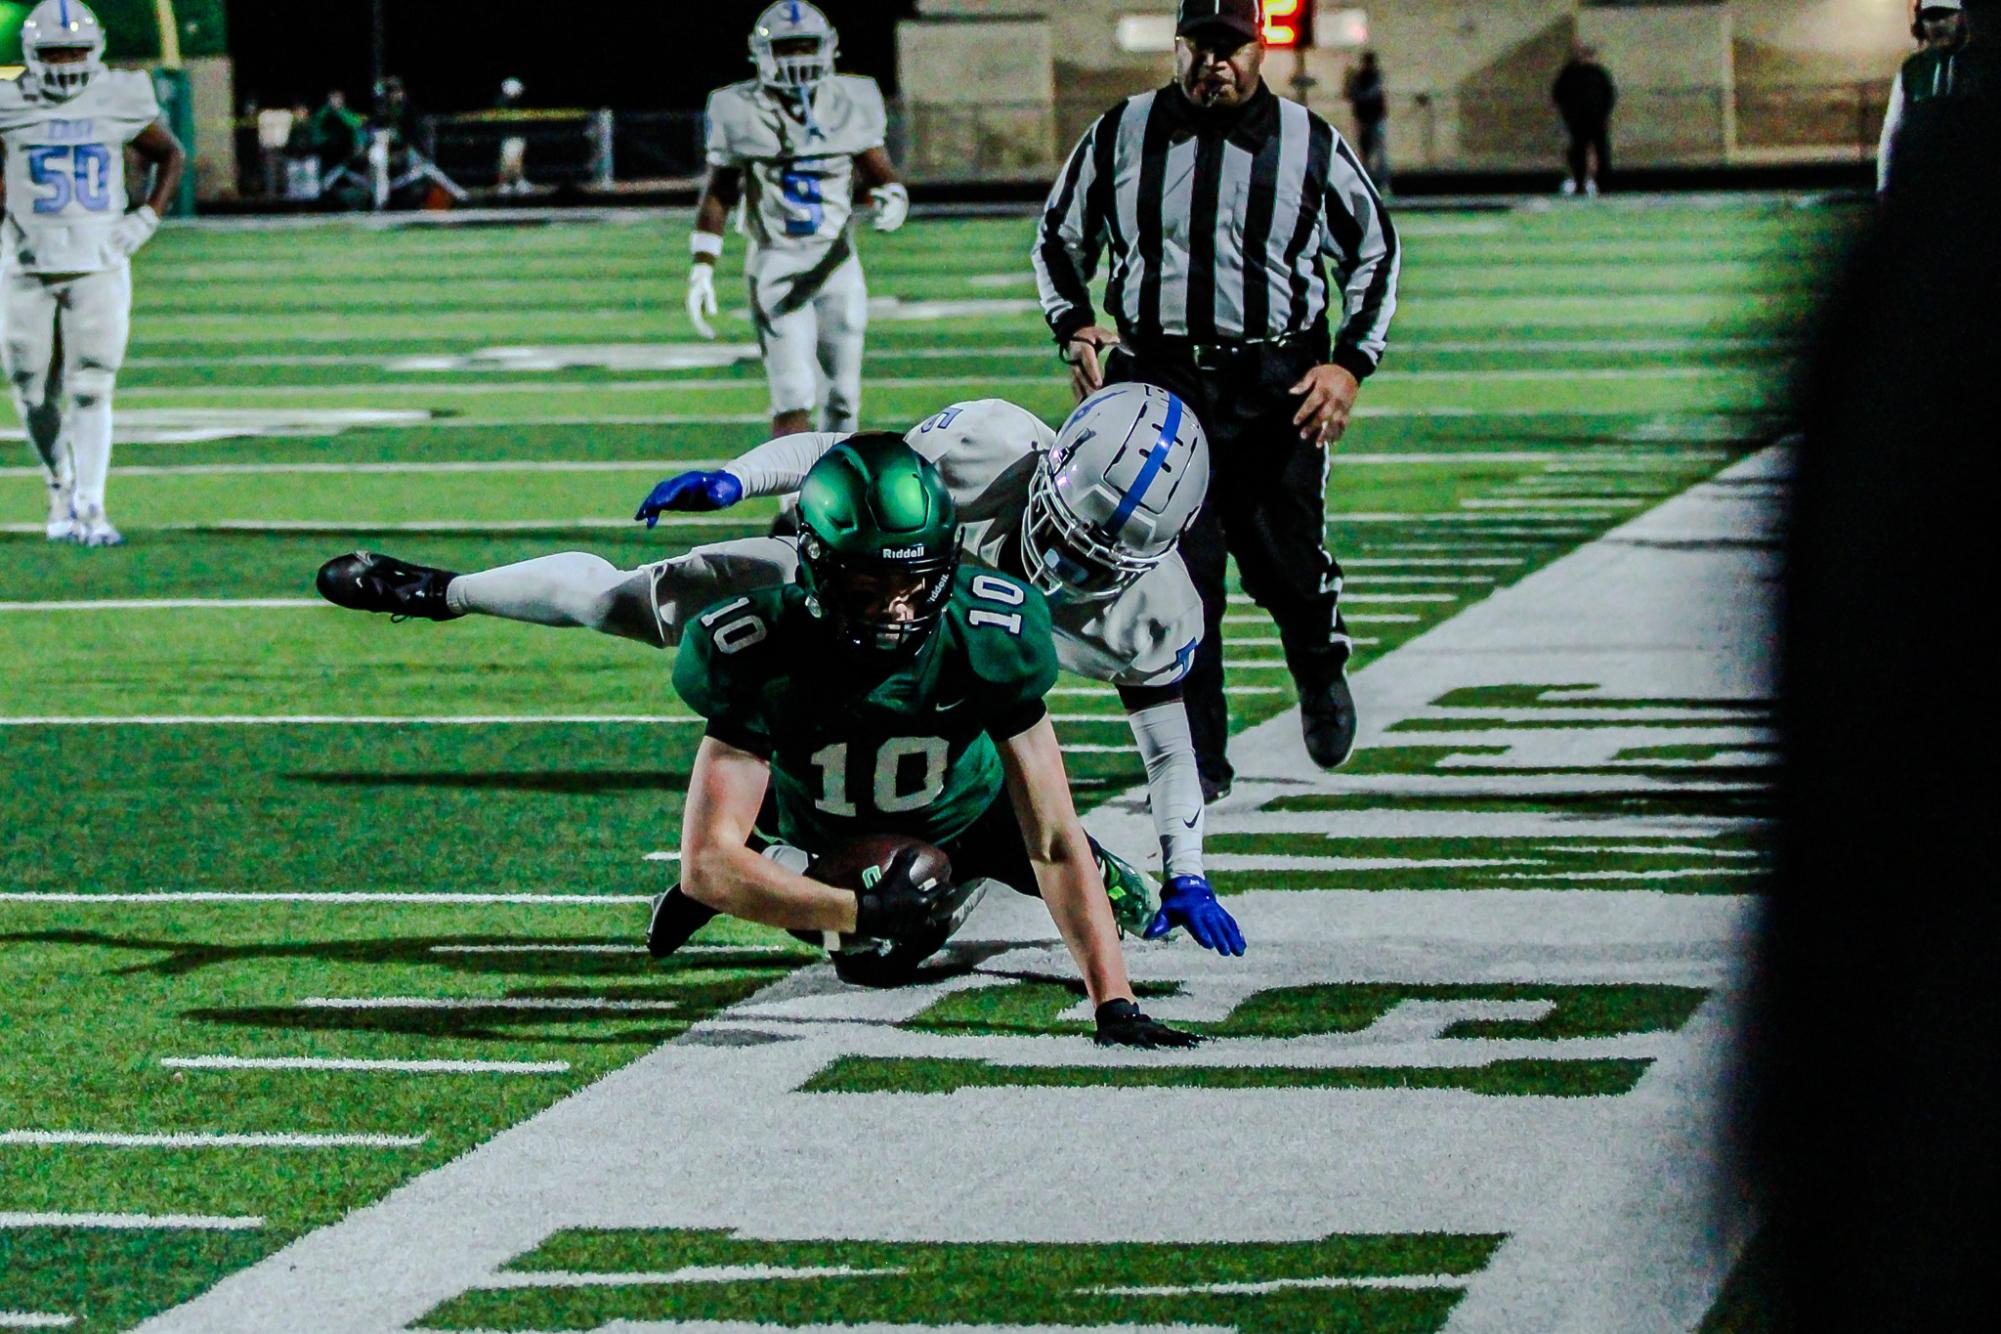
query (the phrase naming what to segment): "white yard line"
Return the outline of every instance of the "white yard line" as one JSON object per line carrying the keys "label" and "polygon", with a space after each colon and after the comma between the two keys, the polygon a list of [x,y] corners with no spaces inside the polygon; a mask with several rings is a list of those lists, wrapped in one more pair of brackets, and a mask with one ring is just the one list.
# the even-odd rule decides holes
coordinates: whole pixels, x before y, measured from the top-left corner
{"label": "white yard line", "polygon": [[1382,558],[1355,558],[1341,561],[1343,569],[1401,569],[1431,567],[1448,568],[1510,568],[1527,564],[1527,558],[1515,556],[1466,556],[1462,557]]}
{"label": "white yard line", "polygon": [[[587,943],[572,944],[543,944],[439,945],[430,947],[430,953],[449,955],[644,955],[649,953],[643,944]],[[683,945],[677,952],[678,956],[765,954],[784,955],[795,952],[786,946],[755,944],[731,945],[691,945]],[[649,854],[646,860],[665,859],[661,854]]]}
{"label": "white yard line", "polygon": [[72,1315],[0,1310],[0,1329],[55,1329],[66,1328],[74,1324],[76,1318]]}
{"label": "white yard line", "polygon": [[162,1068],[213,1071],[287,1071],[458,1075],[465,1074],[536,1075],[563,1074],[571,1069],[570,1063],[562,1061],[526,1062],[463,1060],[417,1060],[286,1057],[253,1058],[213,1055],[193,1057],[169,1057],[160,1059]]}
{"label": "white yard line", "polygon": [[682,1008],[678,1002],[622,1000],[599,997],[556,998],[388,997],[312,997],[294,1002],[294,1008],[345,1011],[396,1010],[429,1011],[485,1010],[544,1011],[667,1012]]}
{"label": "white yard line", "polygon": [[[498,395],[592,395],[672,392],[765,394],[763,378],[672,378],[597,380],[555,377],[540,379],[377,381],[361,383],[138,386],[120,391],[123,399],[200,399],[206,402],[235,395],[282,398],[399,394],[423,397],[480,397]],[[1473,370],[1391,370],[1377,373],[1376,382],[1433,385],[1443,382],[1486,383],[1571,383],[1579,381],[1671,381],[1773,378],[1771,367],[1681,366],[1628,368],[1533,368]],[[879,376],[870,379],[871,388],[891,390],[943,387],[1051,386],[1061,382],[1049,373],[1003,374],[975,373],[957,375]]]}
{"label": "white yard line", "polygon": [[782,1266],[746,1265],[742,1266],[689,1266],[669,1271],[599,1272],[545,1270],[512,1270],[494,1274],[478,1286],[487,1290],[534,1290],[597,1287],[658,1286],[884,1276],[893,1276],[907,1272],[900,1268],[855,1268],[847,1266]]}
{"label": "white yard line", "polygon": [[[221,533],[337,533],[472,534],[588,530],[632,530],[636,526],[630,518],[595,516],[519,520],[461,520],[453,519],[396,521],[362,518],[332,518],[293,520],[227,520],[149,525],[126,524],[127,532]],[[769,517],[751,514],[664,515],[660,528],[726,528],[753,531],[769,523]],[[44,534],[43,524],[0,524],[0,532],[17,535]]]}
{"label": "white yard line", "polygon": [[364,715],[104,715],[73,717],[0,717],[0,727],[109,727],[132,726],[161,727],[198,726],[233,727],[330,726],[448,727],[570,725],[585,726],[618,725],[654,725],[693,726],[703,721],[694,716],[643,715],[494,715],[411,717]]}
{"label": "white yard line", "polygon": [[[304,462],[166,465],[120,464],[113,470],[118,478],[259,476],[370,475],[386,476],[543,474],[564,475],[655,473],[664,476],[680,471],[724,468],[730,460],[665,458],[645,460],[539,460],[352,462]],[[1565,455],[1516,451],[1468,452],[1432,453],[1361,453],[1336,455],[1334,467],[1419,466],[1462,467],[1471,462],[1542,465],[1554,471]],[[0,467],[0,479],[42,480],[44,472],[38,467]],[[1558,477],[1532,477],[1517,485],[1573,486],[1577,483]],[[454,419],[420,423],[423,428],[450,424]],[[1641,470],[1644,465],[1630,465],[1628,470]]]}
{"label": "white yard line", "polygon": [[179,610],[292,610],[325,608],[334,605],[321,599],[285,598],[248,599],[133,599],[31,602],[0,602],[0,613],[42,613]]}
{"label": "white yard line", "polygon": [[1101,1287],[1079,1290],[1098,1295],[1123,1296],[1260,1295],[1292,1290],[1350,1289],[1409,1290],[1463,1287],[1471,1281],[1471,1275],[1434,1274],[1369,1277],[1320,1277],[1285,1279],[1260,1282],[1230,1282],[1203,1284]]}
{"label": "white yard line", "polygon": [[341,1134],[290,1133],[274,1132],[242,1133],[220,1132],[146,1133],[17,1130],[0,1132],[0,1146],[58,1146],[172,1150],[238,1148],[307,1149],[336,1148],[401,1148],[418,1147],[429,1141],[429,1135]]}
{"label": "white yard line", "polygon": [[647,895],[589,895],[554,893],[515,893],[284,891],[185,891],[83,893],[55,891],[0,891],[0,903],[102,905],[186,905],[194,903],[260,905],[279,903],[330,905],[398,905],[483,906],[623,907],[650,903]]}
{"label": "white yard line", "polygon": [[[384,476],[548,474],[565,475],[648,473],[664,476],[687,470],[722,469],[729,460],[666,459],[649,461],[521,461],[511,460],[480,462],[317,462],[165,465],[120,465],[113,470],[116,478],[271,476],[290,475],[313,476],[379,475]],[[45,473],[39,468],[0,468],[0,478],[41,480]]]}
{"label": "white yard line", "polygon": [[0,1212],[0,1229],[60,1228],[65,1229],[135,1231],[154,1230],[197,1231],[247,1231],[263,1229],[267,1220],[260,1216],[226,1216],[171,1214],[33,1212]]}

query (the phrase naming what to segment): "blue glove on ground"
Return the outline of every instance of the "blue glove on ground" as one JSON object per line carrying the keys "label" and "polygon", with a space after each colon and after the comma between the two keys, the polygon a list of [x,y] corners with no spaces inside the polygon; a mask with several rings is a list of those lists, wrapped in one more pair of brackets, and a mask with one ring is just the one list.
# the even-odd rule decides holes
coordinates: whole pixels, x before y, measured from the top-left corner
{"label": "blue glove on ground", "polygon": [[1186,928],[1198,945],[1227,956],[1242,956],[1246,950],[1245,940],[1236,922],[1221,905],[1207,879],[1199,876],[1182,876],[1171,879],[1161,892],[1161,908],[1145,933],[1146,940],[1158,939],[1178,927]]}
{"label": "blue glove on ground", "polygon": [[635,515],[635,521],[644,520],[650,529],[656,526],[661,514],[668,512],[706,512],[727,509],[743,498],[742,482],[727,471],[701,472],[682,473],[657,485]]}

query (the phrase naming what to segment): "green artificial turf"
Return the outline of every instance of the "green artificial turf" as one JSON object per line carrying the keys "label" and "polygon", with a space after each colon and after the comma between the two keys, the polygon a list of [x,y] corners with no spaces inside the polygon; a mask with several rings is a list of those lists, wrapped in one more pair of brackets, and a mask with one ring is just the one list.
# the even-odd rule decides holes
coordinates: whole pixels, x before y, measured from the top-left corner
{"label": "green artificial turf", "polygon": [[[53,608],[52,603],[271,599],[310,604],[317,565],[359,545],[458,570],[583,549],[626,568],[765,527],[770,504],[648,532],[629,516],[657,478],[758,444],[767,405],[741,305],[718,321],[726,351],[698,369],[662,369],[605,354],[693,343],[670,256],[687,220],[638,215],[614,221],[482,229],[167,230],[138,257],[133,346],[118,397],[121,443],[109,501],[130,545],[92,552],[42,542],[43,484],[24,449],[1,472],[0,565],[0,796],[0,1131],[284,1131],[422,1136],[405,1148],[139,1149],[0,1143],[0,1211],[181,1213],[263,1218],[244,1231],[0,1229],[0,1310],[75,1315],[80,1331],[123,1329],[490,1138],[815,957],[776,933],[716,924],[700,940],[733,949],[661,966],[634,953],[649,896],[672,882],[682,796],[698,732],[669,688],[671,655],[624,642],[481,622],[397,625],[314,606]],[[1735,207],[1411,216],[1397,332],[1331,473],[1329,535],[1356,595],[1451,594],[1352,604],[1361,664],[1382,656],[1775,438],[1819,281],[1857,215],[1752,202]],[[428,1318],[440,1327],[587,1328],[599,1318],[958,1321],[961,1293],[999,1293],[1022,1323],[1176,1323],[1391,1334],[1438,1329],[1458,1290],[1285,1289],[1258,1297],[1097,1298],[1035,1275],[1137,1283],[1169,1269],[1157,1248],[889,1248],[919,1279],[470,1294]],[[859,236],[879,305],[870,332],[865,421],[901,428],[958,399],[1001,395],[1056,421],[1070,405],[1024,267],[1029,221],[916,222],[895,238]],[[1754,829],[1602,841],[1645,851],[1571,852],[1563,840],[1212,838],[1212,854],[1532,863],[1219,872],[1218,889],[1648,888],[1736,894],[1757,887],[1758,860],[1664,850],[1757,851]],[[1088,1086],[1447,1088],[1494,1095],[1607,1096],[1632,1087],[1646,1061],[1547,1059],[1442,1069],[1122,1068],[853,1060],[821,1072],[813,1086],[915,1092],[1043,1081]],[[1514,770],[1457,767],[1505,745],[1424,745],[1437,724],[1414,721],[1406,744],[1359,754],[1351,772],[1411,780],[1484,774],[1498,791],[1279,797],[1268,812],[1425,811],[1507,811],[1752,820],[1766,812],[1762,768],[1675,765],[1748,748],[1638,747],[1646,793],[1506,794]],[[1452,1037],[1564,1038],[1673,1030],[1701,995],[1670,987],[1383,987],[1261,992],[1218,1031],[1274,1037],[1350,1031],[1404,999],[1539,999],[1556,1003],[1541,1021],[1467,1021]],[[1285,1246],[1175,1247],[1220,1282],[1287,1274],[1475,1272],[1498,1239],[1338,1239]],[[1144,780],[1111,693],[1070,677],[1052,703],[1069,755],[1084,807]],[[563,1073],[495,1077],[172,1069],[162,1059],[206,1055],[567,1063]],[[1240,603],[1227,626],[1236,727],[1282,713],[1295,698],[1268,625]],[[947,999],[917,1023],[941,1033],[1056,1031],[1061,999],[1004,987]],[[666,1011],[345,1011],[301,1007],[312,997],[396,996],[664,1002]],[[1760,701],[1609,700],[1527,685],[1456,691],[1438,705],[1480,709],[1694,707],[1762,722]],[[90,901],[97,896],[180,892],[525,895],[514,903]],[[763,1243],[636,1233],[625,1266],[668,1265],[675,1255],[810,1256],[847,1243]],[[498,349],[555,349],[555,369]],[[540,954],[465,953],[499,944],[546,946]],[[1636,872],[1633,880],[1574,880],[1582,869]],[[1448,730],[1517,733],[1471,718]]]}

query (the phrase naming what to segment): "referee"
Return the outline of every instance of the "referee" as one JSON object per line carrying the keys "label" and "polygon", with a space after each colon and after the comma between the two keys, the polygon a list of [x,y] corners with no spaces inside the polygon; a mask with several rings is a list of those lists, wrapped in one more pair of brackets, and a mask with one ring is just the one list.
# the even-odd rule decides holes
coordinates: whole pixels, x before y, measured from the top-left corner
{"label": "referee", "polygon": [[[1383,202],[1348,145],[1326,121],[1265,86],[1259,0],[1182,0],[1174,84],[1124,101],[1095,122],[1073,154],[1044,211],[1033,257],[1044,309],[1081,399],[1111,381],[1142,381],[1170,388],[1190,403],[1207,431],[1214,470],[1209,502],[1181,550],[1204,604],[1205,636],[1185,686],[1205,798],[1218,801],[1232,786],[1222,648],[1227,555],[1235,555],[1245,591],[1274,618],[1300,695],[1306,750],[1322,768],[1342,765],[1354,747],[1357,717],[1344,671],[1352,646],[1338,608],[1343,575],[1325,545],[1328,449],[1346,430],[1360,384],[1380,362],[1395,307],[1401,251]],[[1088,286],[1106,249],[1111,253],[1106,302],[1119,332],[1099,327]],[[1343,299],[1338,334],[1329,329],[1337,290]]]}

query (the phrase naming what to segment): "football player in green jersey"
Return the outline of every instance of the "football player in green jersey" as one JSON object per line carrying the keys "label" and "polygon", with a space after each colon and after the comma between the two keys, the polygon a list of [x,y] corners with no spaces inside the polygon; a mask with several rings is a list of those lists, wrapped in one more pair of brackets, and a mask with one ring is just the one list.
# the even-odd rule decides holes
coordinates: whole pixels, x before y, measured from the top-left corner
{"label": "football player in green jersey", "polygon": [[[1042,897],[1079,967],[1097,1012],[1100,1043],[1143,1046],[1190,1045],[1195,1039],[1147,1019],[1137,1008],[1095,851],[1076,814],[1055,732],[1044,702],[1058,671],[1046,602],[1032,587],[1005,575],[960,566],[955,506],[939,473],[894,433],[852,436],[813,467],[800,494],[800,580],[718,603],[690,627],[674,670],[675,689],[709,723],[691,775],[681,848],[683,883],[660,900],[648,940],[656,951],[669,950],[718,913],[799,932],[842,937],[835,964],[845,979],[877,986],[905,980],[963,919],[974,882],[995,880]],[[783,843],[817,854],[859,835],[896,834],[938,845],[952,858],[957,887],[918,882],[911,853],[900,854],[876,884],[860,894],[816,881],[750,846],[769,786]]]}

